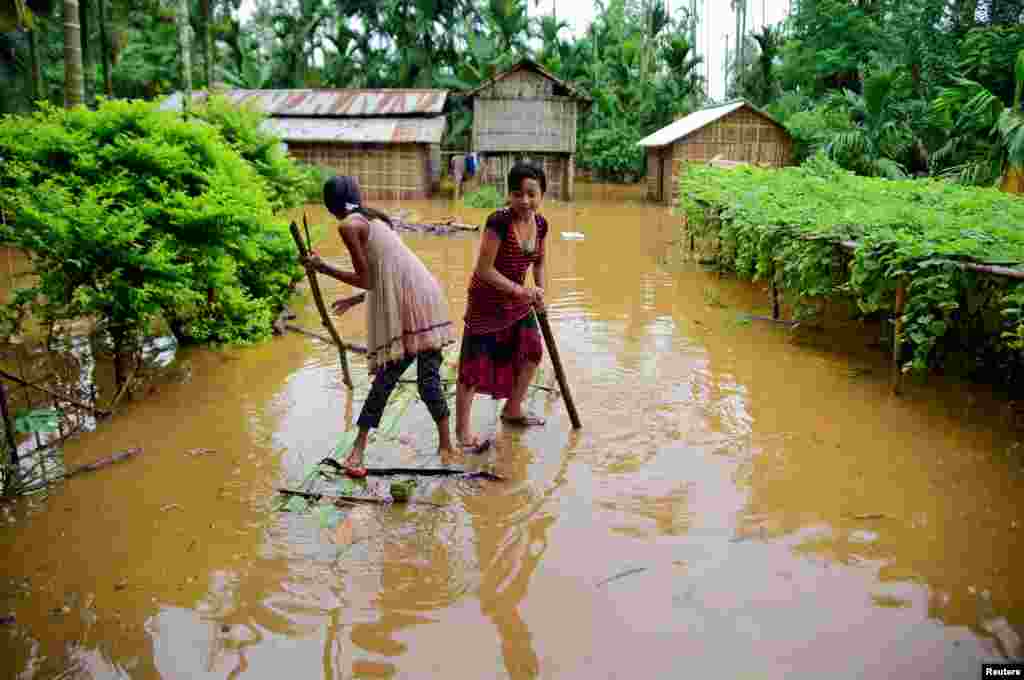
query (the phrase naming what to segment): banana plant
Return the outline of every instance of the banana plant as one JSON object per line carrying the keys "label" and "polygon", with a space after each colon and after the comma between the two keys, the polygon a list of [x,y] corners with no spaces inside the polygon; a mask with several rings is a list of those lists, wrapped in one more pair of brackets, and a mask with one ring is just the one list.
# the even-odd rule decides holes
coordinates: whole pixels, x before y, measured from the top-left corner
{"label": "banana plant", "polygon": [[861,174],[895,179],[907,176],[906,167],[898,160],[907,156],[913,141],[906,129],[893,114],[892,103],[893,87],[897,74],[895,69],[879,70],[864,79],[863,95],[848,90],[844,91],[845,102],[855,120],[855,127],[851,130],[839,133],[825,147],[830,157],[841,165]]}
{"label": "banana plant", "polygon": [[1024,88],[1024,49],[1018,53],[1015,65],[1015,90],[1012,105],[1008,107],[988,89],[976,81],[957,77],[954,85],[941,91],[933,106],[935,113],[949,123],[950,132],[948,141],[932,154],[933,174],[954,178],[964,184],[989,185],[1024,171],[1024,112],[1021,108],[1022,92]]}

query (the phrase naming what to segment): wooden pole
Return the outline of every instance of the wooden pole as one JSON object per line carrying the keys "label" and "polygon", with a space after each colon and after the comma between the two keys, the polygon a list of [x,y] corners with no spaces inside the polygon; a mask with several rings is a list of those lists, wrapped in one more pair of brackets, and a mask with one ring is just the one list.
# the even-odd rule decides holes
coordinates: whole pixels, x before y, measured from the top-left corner
{"label": "wooden pole", "polygon": [[[318,283],[315,270],[307,266],[306,271],[312,294],[323,324],[329,333],[338,350],[343,373],[343,381],[347,388],[352,389],[353,385],[348,364],[345,345],[331,320],[324,302]],[[297,247],[302,257],[309,255],[296,223],[293,220],[290,224],[290,230]]]}
{"label": "wooden pole", "polygon": [[902,393],[902,377],[901,358],[903,322],[902,318],[904,313],[906,298],[906,286],[905,281],[901,279],[897,287],[894,309],[893,352],[891,381],[893,394],[898,395]]}
{"label": "wooden pole", "polygon": [[777,321],[780,317],[780,305],[778,295],[778,291],[776,279],[776,275],[774,263],[770,267],[770,280],[772,303],[772,318]]}
{"label": "wooden pole", "polygon": [[19,462],[18,449],[14,432],[14,424],[9,411],[7,396],[7,392],[2,380],[0,380],[0,416],[2,416],[6,440],[7,445],[10,451],[10,464],[17,466]]}
{"label": "wooden pole", "polygon": [[538,312],[537,316],[543,335],[567,409],[574,429],[581,429],[581,424],[564,372],[553,334],[548,321],[546,312]]}

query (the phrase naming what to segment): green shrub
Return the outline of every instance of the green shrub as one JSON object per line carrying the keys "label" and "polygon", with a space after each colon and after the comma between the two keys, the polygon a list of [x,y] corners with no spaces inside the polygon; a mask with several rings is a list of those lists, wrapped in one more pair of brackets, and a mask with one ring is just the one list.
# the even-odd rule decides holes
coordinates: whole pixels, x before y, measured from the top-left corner
{"label": "green shrub", "polygon": [[463,201],[465,205],[472,208],[485,209],[496,209],[506,205],[505,197],[501,195],[497,188],[492,185],[483,185],[477,190],[464,196]]}
{"label": "green shrub", "polygon": [[[270,194],[285,202],[288,191],[266,179],[283,168],[268,148],[253,152],[254,138],[245,136],[246,124],[235,124],[223,111],[216,114],[219,126],[190,122],[145,102],[106,101],[95,111],[79,108],[69,111],[49,106],[30,116],[0,118],[0,207],[6,218],[0,226],[0,242],[26,250],[38,279],[15,291],[13,301],[0,310],[7,332],[15,331],[26,311],[38,320],[94,317],[117,337],[148,332],[158,318],[166,320],[181,342],[242,343],[266,338],[274,312],[288,299],[291,284],[301,277],[287,225],[275,219]],[[221,130],[242,131],[231,145],[221,136]],[[248,148],[257,164],[247,163],[237,148]]]}
{"label": "green shrub", "polygon": [[794,141],[793,153],[795,162],[799,163],[812,156],[839,133],[852,130],[854,126],[847,108],[830,104],[823,104],[809,110],[800,111],[790,114],[784,122]]}
{"label": "green shrub", "polygon": [[303,199],[305,203],[323,204],[323,187],[327,180],[338,174],[335,169],[323,166],[301,163],[298,164],[304,176],[304,194]]}
{"label": "green shrub", "polygon": [[253,166],[266,183],[267,196],[273,209],[278,211],[295,207],[306,200],[308,192],[308,176],[297,163],[286,154],[279,138],[263,130],[261,126],[265,120],[265,114],[246,106],[240,106],[228,98],[220,95],[213,95],[204,104],[194,107],[192,112],[195,116],[213,125],[228,144]]}
{"label": "green shrub", "polygon": [[645,161],[644,149],[636,144],[642,137],[638,131],[627,124],[622,124],[615,127],[598,127],[585,132],[581,135],[579,153],[579,166],[594,170],[599,177],[619,181],[630,178],[643,176]]}
{"label": "green shrub", "polygon": [[[749,279],[772,276],[799,301],[820,296],[852,296],[865,314],[891,309],[899,280],[908,282],[903,331],[912,348],[906,368],[921,371],[938,364],[940,343],[953,345],[959,341],[954,329],[973,334],[964,350],[975,352],[981,349],[1021,361],[1024,340],[1024,282],[988,276],[961,268],[961,262],[1024,263],[1024,234],[1017,225],[1024,224],[1024,200],[994,189],[965,187],[937,180],[892,180],[855,176],[819,154],[803,167],[770,170],[748,167],[726,170],[690,164],[680,181],[680,206],[696,235],[722,239],[722,265]],[[838,241],[857,243],[847,268],[839,254]],[[995,327],[982,327],[980,320],[984,313],[998,311]]]}

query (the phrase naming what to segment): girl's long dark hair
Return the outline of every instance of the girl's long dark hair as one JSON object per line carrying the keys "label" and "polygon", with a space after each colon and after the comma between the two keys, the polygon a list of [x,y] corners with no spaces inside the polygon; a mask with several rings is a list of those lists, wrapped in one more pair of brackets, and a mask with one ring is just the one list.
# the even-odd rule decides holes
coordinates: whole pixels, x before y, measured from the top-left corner
{"label": "girl's long dark hair", "polygon": [[393,227],[392,219],[381,211],[363,205],[358,180],[351,176],[334,176],[327,180],[324,186],[324,203],[330,212],[342,220],[352,213],[358,213],[369,219],[378,219]]}

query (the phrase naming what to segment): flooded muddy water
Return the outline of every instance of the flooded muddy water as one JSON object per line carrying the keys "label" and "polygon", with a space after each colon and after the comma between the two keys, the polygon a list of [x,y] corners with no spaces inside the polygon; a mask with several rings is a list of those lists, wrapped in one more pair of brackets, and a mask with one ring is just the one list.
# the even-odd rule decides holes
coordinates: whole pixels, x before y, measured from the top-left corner
{"label": "flooded muddy water", "polygon": [[[181,350],[176,375],[66,447],[68,463],[84,462],[139,445],[142,455],[0,509],[0,676],[14,678],[596,678],[682,677],[712,671],[719,677],[780,678],[825,673],[837,678],[977,677],[982,661],[1021,657],[1024,632],[1024,452],[999,400],[983,388],[933,378],[896,399],[888,391],[887,356],[872,346],[880,330],[851,323],[818,330],[744,320],[742,313],[767,313],[764,288],[719,277],[672,255],[677,223],[664,209],[622,198],[549,205],[549,314],[584,429],[573,432],[559,397],[538,393],[532,406],[549,418],[546,427],[520,432],[501,427],[493,400],[477,398],[474,427],[497,438],[491,452],[456,463],[489,467],[509,478],[503,483],[437,480],[423,497],[439,505],[358,507],[343,531],[324,531],[314,516],[273,512],[276,487],[297,485],[311,465],[328,453],[358,414],[361,399],[343,389],[336,350],[310,337],[292,333],[256,347],[223,351]],[[444,284],[454,318],[461,319],[478,236],[402,235]],[[424,405],[416,401],[400,423],[403,444],[377,443],[367,453],[375,465],[436,465],[436,434]],[[441,202],[402,203],[422,218],[478,221],[486,214]],[[359,307],[338,322],[343,338],[365,344],[364,311]],[[295,302],[298,326],[320,329],[313,301],[306,291]],[[321,254],[347,262],[333,229],[326,229]],[[350,294],[348,286],[324,282],[328,300]],[[365,362],[350,354],[355,375],[365,382]],[[310,207],[311,222],[327,224],[326,214]]]}

